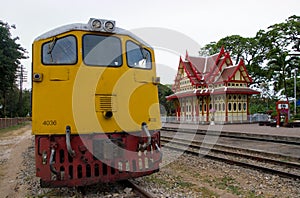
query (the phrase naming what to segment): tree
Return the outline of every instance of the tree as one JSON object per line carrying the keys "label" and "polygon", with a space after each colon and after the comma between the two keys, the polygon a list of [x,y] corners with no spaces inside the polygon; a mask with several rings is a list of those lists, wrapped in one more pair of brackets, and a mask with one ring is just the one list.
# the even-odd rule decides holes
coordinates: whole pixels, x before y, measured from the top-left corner
{"label": "tree", "polygon": [[6,107],[6,116],[13,117],[24,117],[30,115],[31,115],[31,91],[26,89],[21,92],[23,92],[22,103],[22,108],[19,108],[19,90],[16,85],[14,88],[9,90],[6,95],[7,100]]}
{"label": "tree", "polygon": [[27,58],[25,55],[26,51],[21,45],[15,42],[20,38],[16,37],[13,39],[9,29],[16,27],[14,25],[10,26],[6,23],[0,21],[0,103],[1,108],[0,111],[0,116],[6,116],[10,114],[6,110],[7,98],[8,94],[14,87],[16,79],[16,75],[17,69],[20,64],[20,60]]}
{"label": "tree", "polygon": [[294,56],[293,54],[294,50],[299,48],[299,40],[298,36],[300,35],[300,17],[295,15],[288,18],[285,22],[273,25],[268,28],[270,30],[265,33],[271,43],[269,52],[266,55],[266,59],[268,60],[266,69],[269,71],[267,77],[269,81],[274,81],[275,86],[275,90],[279,91],[282,87],[288,101],[288,96],[289,88],[286,83],[291,79],[292,75],[292,71],[299,66],[300,60],[299,56]]}
{"label": "tree", "polygon": [[219,47],[215,41],[212,42],[209,42],[211,43],[205,45],[204,47],[200,48],[199,52],[198,52],[200,56],[207,56],[215,54],[219,52],[220,52],[220,45]]}
{"label": "tree", "polygon": [[[300,17],[295,15],[290,17],[284,22],[272,25],[266,30],[259,30],[254,38],[246,38],[236,35],[228,36],[219,40],[218,42],[212,42],[201,48],[199,54],[202,55],[211,55],[219,52],[222,46],[229,52],[237,64],[240,58],[243,58],[248,71],[257,87],[261,87],[261,84],[273,84],[275,93],[283,89],[285,94],[292,93],[292,86],[287,86],[292,76],[291,73],[296,67],[299,67],[299,56],[294,56],[293,51],[299,51],[300,39]],[[300,91],[296,92],[300,94]]]}
{"label": "tree", "polygon": [[166,113],[167,115],[171,115],[175,112],[175,108],[173,102],[168,101],[166,98],[166,96],[173,94],[173,92],[169,87],[165,85],[159,84],[158,87],[158,91],[160,107],[161,114]]}
{"label": "tree", "polygon": [[238,35],[232,35],[221,39],[217,42],[212,42],[206,45],[200,49],[199,54],[202,55],[211,55],[220,52],[221,47],[224,47],[225,51],[229,52],[235,64],[239,64],[238,63],[242,58],[245,62],[245,64],[250,75],[256,83],[262,82],[265,80],[262,78],[264,71],[260,66],[264,60],[262,54],[265,50],[259,43],[259,35],[254,38],[245,38]]}

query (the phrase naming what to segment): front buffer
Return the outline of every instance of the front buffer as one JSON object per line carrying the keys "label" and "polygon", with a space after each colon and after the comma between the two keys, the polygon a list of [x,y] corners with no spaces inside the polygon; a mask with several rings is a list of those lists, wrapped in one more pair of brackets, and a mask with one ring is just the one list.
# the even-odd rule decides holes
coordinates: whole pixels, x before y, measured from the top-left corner
{"label": "front buffer", "polygon": [[159,170],[159,164],[162,159],[162,154],[160,150],[160,131],[148,131],[147,125],[142,125],[142,129],[140,132],[130,133],[123,132],[121,133],[97,133],[81,135],[71,135],[71,130],[69,126],[66,127],[66,135],[35,135],[36,176],[41,178],[41,187],[63,187],[84,186],[99,183],[113,182],[115,181],[138,177],[151,174]]}

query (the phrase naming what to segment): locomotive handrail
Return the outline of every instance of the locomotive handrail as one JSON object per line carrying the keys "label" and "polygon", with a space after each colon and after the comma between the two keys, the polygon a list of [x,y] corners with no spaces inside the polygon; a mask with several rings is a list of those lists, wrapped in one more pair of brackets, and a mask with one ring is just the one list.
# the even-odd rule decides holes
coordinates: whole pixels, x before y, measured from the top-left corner
{"label": "locomotive handrail", "polygon": [[55,153],[55,149],[53,148],[52,147],[49,161],[50,167],[50,169],[53,174],[58,175],[58,173],[54,167],[53,168],[54,161],[55,163],[54,159]]}
{"label": "locomotive handrail", "polygon": [[147,137],[147,143],[144,143],[140,149],[143,150],[147,148],[151,143],[151,135],[148,129],[148,127],[146,123],[144,121],[142,124],[142,131],[145,132],[145,133]]}
{"label": "locomotive handrail", "polygon": [[70,126],[66,126],[66,142],[68,153],[69,153],[71,157],[75,157],[75,152],[72,148],[71,146],[70,139],[71,128]]}
{"label": "locomotive handrail", "polygon": [[160,148],[156,142],[155,145],[155,146],[157,150],[160,154],[160,156],[158,160],[155,161],[161,161],[163,156],[163,154]]}

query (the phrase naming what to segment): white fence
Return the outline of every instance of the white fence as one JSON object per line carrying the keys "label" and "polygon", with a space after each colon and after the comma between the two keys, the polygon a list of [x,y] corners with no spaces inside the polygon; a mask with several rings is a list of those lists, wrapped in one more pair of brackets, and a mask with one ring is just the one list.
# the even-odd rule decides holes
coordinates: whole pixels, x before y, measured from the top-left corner
{"label": "white fence", "polygon": [[[253,115],[248,115],[247,117],[243,116],[227,116],[227,120],[225,116],[216,116],[214,117],[214,121],[216,124],[235,123],[255,123],[263,121],[267,121],[269,120],[268,115],[264,114],[258,114],[260,115],[255,114]],[[164,123],[183,123],[202,124],[209,124],[211,120],[210,117],[208,120],[206,116],[187,117],[181,116],[182,117],[170,116],[161,116],[161,121]]]}

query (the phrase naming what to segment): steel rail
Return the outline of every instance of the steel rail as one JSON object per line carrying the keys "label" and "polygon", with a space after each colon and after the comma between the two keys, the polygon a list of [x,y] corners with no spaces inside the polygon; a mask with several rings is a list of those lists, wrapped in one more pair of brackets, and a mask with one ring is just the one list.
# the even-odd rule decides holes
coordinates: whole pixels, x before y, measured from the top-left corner
{"label": "steel rail", "polygon": [[[283,171],[270,168],[262,166],[252,164],[222,157],[210,154],[211,153],[206,153],[208,154],[203,155],[203,157],[228,163],[228,164],[232,164],[247,168],[249,168],[262,171],[273,174],[276,174],[283,177],[296,179],[300,179],[300,175]],[[162,139],[163,146],[171,149],[176,150],[194,155],[199,155],[199,153],[191,149],[193,149],[197,148],[200,149],[200,146],[186,144],[182,142],[174,142],[174,144],[185,146],[188,146],[188,149],[184,149],[173,146],[164,144],[165,140]],[[230,154],[225,151],[222,151],[223,153]],[[213,151],[213,149],[209,149],[212,151]],[[299,166],[297,165],[296,165],[297,167]],[[236,155],[238,154],[233,154]]]}
{"label": "steel rail", "polygon": [[154,198],[157,196],[155,196],[149,192],[148,192],[136,184],[134,183],[130,180],[125,180],[124,182],[126,186],[130,186],[137,195],[142,198]]}
{"label": "steel rail", "polygon": [[[161,127],[161,132],[165,131],[172,132],[190,133],[194,134],[205,135],[214,135],[222,137],[234,138],[239,139],[252,140],[266,142],[270,142],[287,144],[296,145],[300,145],[300,138],[280,139],[281,137],[266,135],[255,134],[255,136],[251,136],[250,134],[236,132],[232,131],[233,132],[223,131],[206,130],[200,129],[189,129],[183,128],[165,127]],[[269,137],[273,137],[273,139],[267,138]]]}
{"label": "steel rail", "polygon": [[[217,144],[203,143],[199,141],[194,141],[196,140],[190,141],[185,139],[170,137],[162,136],[160,141],[166,142],[170,142],[180,144],[190,144],[190,147],[197,149],[201,149],[214,152],[216,153],[229,154],[233,156],[246,158],[249,159],[260,161],[267,163],[278,164],[276,165],[285,166],[291,168],[296,168],[300,170],[300,163],[295,162],[281,161],[267,157],[263,156],[255,156],[248,154],[237,152],[227,150],[237,150],[242,152],[254,153],[257,155],[266,155],[270,156],[273,155],[273,156],[277,155],[277,158],[288,158],[288,156],[285,156],[261,151],[255,151],[253,152],[253,150],[236,147],[234,147],[223,145]],[[300,160],[297,158],[292,158],[298,160]],[[214,147],[219,147],[219,150],[218,148]],[[185,142],[187,143],[182,143]]]}

